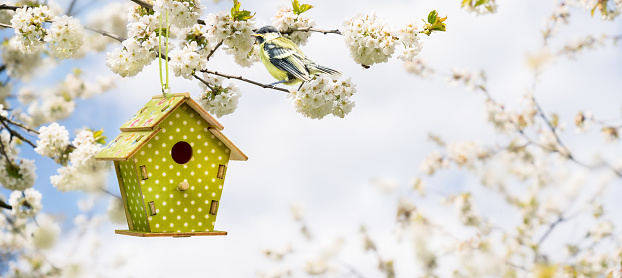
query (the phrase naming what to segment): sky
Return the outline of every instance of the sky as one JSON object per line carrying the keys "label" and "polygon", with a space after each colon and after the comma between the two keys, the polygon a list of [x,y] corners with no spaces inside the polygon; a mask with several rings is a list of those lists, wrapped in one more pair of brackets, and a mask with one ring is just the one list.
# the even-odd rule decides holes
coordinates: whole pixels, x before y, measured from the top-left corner
{"label": "sky", "polygon": [[[328,116],[321,120],[308,119],[297,113],[284,93],[236,82],[243,92],[237,111],[218,120],[225,126],[224,132],[250,159],[245,162],[231,161],[215,228],[230,233],[225,237],[160,238],[150,239],[114,235],[114,229],[126,229],[123,225],[104,224],[96,231],[80,236],[70,221],[78,212],[76,201],[85,198],[85,193],[58,193],[46,180],[58,167],[51,161],[37,160],[39,179],[35,187],[43,193],[44,211],[66,218],[58,248],[50,252],[51,257],[80,261],[83,255],[97,255],[98,265],[92,267],[111,276],[136,277],[210,276],[221,277],[248,277],[280,267],[262,257],[261,248],[282,248],[291,243],[300,255],[288,261],[299,265],[338,238],[346,239],[340,258],[368,277],[380,276],[372,256],[363,252],[358,230],[364,224],[380,244],[380,253],[388,258],[397,256],[396,269],[407,277],[418,272],[410,247],[393,240],[397,194],[406,192],[410,179],[421,175],[418,164],[437,147],[426,139],[429,133],[438,134],[447,141],[474,140],[492,145],[503,141],[485,121],[483,95],[458,87],[448,87],[443,77],[424,79],[406,72],[398,59],[364,69],[351,60],[341,36],[313,34],[302,50],[317,63],[337,69],[357,84],[356,107],[344,119]],[[454,67],[486,71],[489,89],[494,98],[512,107],[533,83],[533,72],[526,65],[525,56],[542,48],[540,31],[553,6],[550,1],[500,1],[498,14],[477,16],[460,9],[458,0],[428,1],[366,1],[308,1],[316,7],[307,12],[321,29],[341,28],[344,21],[361,13],[374,12],[393,26],[422,21],[432,9],[447,17],[448,32],[423,37],[424,47],[419,56],[439,71],[448,72]],[[559,58],[542,75],[535,93],[545,110],[557,112],[570,128],[563,135],[570,148],[589,162],[595,153],[604,149],[597,132],[582,136],[573,135],[572,121],[578,110],[591,110],[605,118],[618,117],[621,112],[620,78],[622,57],[619,47],[608,46],[580,54],[576,59]],[[73,130],[87,126],[94,129],[103,128],[108,139],[118,135],[118,127],[160,90],[156,62],[136,76],[120,80],[113,91],[80,103],[72,118],[61,123]],[[577,8],[571,8],[571,23],[562,28],[551,44],[558,47],[574,38],[593,33],[621,34],[620,20],[605,23]],[[43,74],[41,84],[51,84],[77,65],[89,77],[112,74],[105,65],[105,55],[100,53],[76,62],[63,62],[60,68]],[[217,52],[208,65],[212,69],[267,83],[274,82],[261,63],[245,68],[238,67],[224,52]],[[458,170],[442,172],[426,179],[429,186],[443,192],[459,192],[474,188],[479,178]],[[258,26],[267,25],[279,5],[287,5],[290,1],[242,1],[242,7],[255,12]],[[317,239],[311,244],[305,243],[289,211],[292,204],[304,206],[306,222]],[[189,92],[194,98],[201,92],[197,81],[172,77],[173,92]],[[385,194],[373,186],[372,179],[391,179],[398,184],[397,192]],[[431,214],[441,223],[449,214],[429,204]],[[204,1],[209,11],[227,10],[229,4]],[[108,189],[118,194],[118,186],[111,171]],[[477,206],[482,210],[493,209],[494,202],[480,201]],[[615,148],[604,155],[614,161],[621,155]],[[99,244],[98,253],[88,254],[91,244]],[[103,212],[107,203],[103,197],[96,210]],[[424,207],[430,200],[419,200]],[[293,276],[302,275],[301,268]],[[618,188],[611,193],[622,194]]]}

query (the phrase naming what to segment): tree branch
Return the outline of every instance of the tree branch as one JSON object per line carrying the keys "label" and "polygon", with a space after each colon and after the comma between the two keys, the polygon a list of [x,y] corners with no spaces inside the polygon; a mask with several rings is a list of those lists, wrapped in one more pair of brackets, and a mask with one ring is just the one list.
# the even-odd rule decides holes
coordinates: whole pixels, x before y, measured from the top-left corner
{"label": "tree branch", "polygon": [[201,72],[202,72],[219,76],[229,79],[235,79],[243,81],[264,88],[271,89],[275,90],[289,93],[290,91],[289,90],[272,85],[259,83],[259,82],[244,78],[241,76],[237,76],[225,74],[216,71],[206,70],[201,70]]}
{"label": "tree branch", "polygon": [[0,119],[0,121],[5,128],[10,132],[11,137],[15,136],[16,137],[21,140],[27,143],[33,147],[34,148],[38,147],[37,146],[37,145],[33,143],[29,140],[25,138],[19,133],[11,129],[4,120]]}
{"label": "tree branch", "polygon": [[24,8],[21,6],[13,6],[5,4],[0,4],[0,10],[11,10],[15,11],[20,8]]}
{"label": "tree branch", "polygon": [[7,210],[12,210],[12,207],[4,202],[3,200],[0,200],[0,208],[9,209]]}
{"label": "tree branch", "polygon": [[71,16],[72,14],[72,12],[77,1],[78,0],[72,0],[70,4],[66,13],[66,15]]}
{"label": "tree branch", "polygon": [[208,62],[210,58],[223,43],[222,39],[214,48],[214,50],[213,48],[207,56],[206,59]]}
{"label": "tree branch", "polygon": [[296,28],[290,29],[284,32],[281,33],[284,34],[290,34],[297,31],[300,32],[316,32],[324,34],[333,34],[344,35],[337,29],[329,30],[319,29],[308,27],[304,28]]}
{"label": "tree branch", "polygon": [[120,42],[122,42],[127,39],[115,34],[102,30],[94,28],[88,27],[89,26],[84,26],[85,29],[101,34],[101,35],[109,37],[116,40]]}
{"label": "tree branch", "polygon": [[2,116],[0,116],[0,121],[5,121],[11,124],[19,127],[27,131],[37,134],[39,134],[39,131],[38,131],[23,124],[12,120]]}

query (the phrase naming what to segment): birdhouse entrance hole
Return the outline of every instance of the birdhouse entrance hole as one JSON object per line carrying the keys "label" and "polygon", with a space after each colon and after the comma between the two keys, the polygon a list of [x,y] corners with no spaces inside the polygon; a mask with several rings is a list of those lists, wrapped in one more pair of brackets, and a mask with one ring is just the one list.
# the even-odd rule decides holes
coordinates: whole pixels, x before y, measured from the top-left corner
{"label": "birdhouse entrance hole", "polygon": [[180,164],[184,164],[188,162],[192,157],[192,148],[190,144],[186,142],[182,141],[178,141],[172,148],[171,153],[172,158],[176,163]]}

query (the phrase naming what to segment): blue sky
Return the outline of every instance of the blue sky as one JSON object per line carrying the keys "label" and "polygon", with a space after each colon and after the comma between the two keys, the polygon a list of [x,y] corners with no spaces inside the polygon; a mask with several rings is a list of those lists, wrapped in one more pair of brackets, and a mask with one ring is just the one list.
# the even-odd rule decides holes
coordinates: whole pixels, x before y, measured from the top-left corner
{"label": "blue sky", "polygon": [[[350,60],[341,36],[314,34],[302,49],[314,61],[339,70],[357,84],[356,108],[343,119],[330,117],[320,120],[311,120],[297,114],[284,93],[239,83],[243,93],[237,112],[218,120],[225,126],[224,133],[249,156],[248,162],[231,162],[215,228],[229,231],[228,237],[177,239],[144,239],[113,235],[113,229],[125,227],[105,224],[99,231],[101,238],[101,270],[121,255],[129,259],[119,273],[140,276],[167,277],[181,273],[188,276],[213,274],[218,277],[248,277],[271,266],[261,258],[260,248],[284,246],[288,242],[305,247],[288,209],[292,203],[304,204],[309,226],[317,235],[318,243],[297,251],[309,253],[340,235],[347,238],[343,258],[371,277],[378,275],[372,258],[362,252],[357,232],[361,224],[367,225],[372,235],[386,246],[380,253],[397,254],[402,258],[396,266],[403,273],[415,273],[411,250],[392,241],[397,194],[384,195],[371,185],[372,178],[392,178],[399,182],[398,192],[405,192],[409,179],[419,175],[419,163],[436,147],[426,139],[429,132],[440,135],[448,141],[475,140],[490,144],[504,142],[484,120],[483,95],[460,88],[447,87],[443,78],[422,79],[407,73],[396,58],[365,70]],[[512,107],[531,85],[534,76],[524,61],[527,53],[539,50],[542,45],[540,31],[545,17],[553,11],[551,1],[500,1],[498,14],[477,16],[459,9],[459,0],[432,1],[308,1],[317,6],[308,12],[322,29],[341,28],[344,21],[358,14],[374,11],[393,26],[422,21],[433,8],[447,17],[448,32],[426,37],[421,57],[435,68],[447,72],[453,67],[486,70],[488,87],[494,97]],[[569,147],[585,160],[590,161],[595,152],[604,148],[597,132],[584,136],[573,135],[572,121],[577,110],[593,110],[598,117],[609,118],[620,115],[621,56],[620,47],[608,46],[580,54],[576,60],[559,58],[544,72],[537,87],[536,96],[546,111],[559,113],[570,128],[563,135]],[[153,64],[137,76],[120,80],[115,90],[87,101],[80,101],[72,119],[61,122],[71,130],[83,127],[102,128],[110,139],[118,134],[118,127],[159,90],[157,63]],[[76,201],[85,197],[83,193],[59,193],[46,180],[58,167],[50,160],[37,159],[39,179],[35,187],[43,193],[44,212],[65,215],[69,221],[77,212]],[[574,38],[592,33],[621,34],[620,21],[602,22],[585,11],[571,7],[571,23],[563,27],[552,43],[555,49]],[[76,62],[63,62],[61,67],[44,73],[37,81],[39,87],[51,86],[74,67],[79,67],[90,77],[111,74],[105,65],[105,54],[97,54]],[[267,83],[274,81],[260,63],[241,69],[223,52],[218,52],[209,63],[209,68]],[[479,179],[462,171],[446,171],[425,180],[430,186],[443,192],[455,192],[473,188]],[[286,5],[290,1],[242,1],[242,7],[255,12],[258,23],[268,23],[279,5]],[[200,88],[196,82],[173,77],[172,90],[198,96]],[[52,254],[62,255],[77,236],[67,223],[60,248]],[[229,4],[215,4],[205,1],[209,11],[226,10]],[[609,147],[605,156],[613,161],[621,155],[619,149]],[[428,211],[443,223],[447,211]],[[119,192],[112,171],[108,190]],[[484,210],[492,206],[487,201],[477,204]],[[24,157],[34,157],[32,152],[24,149]],[[99,205],[100,212],[105,209],[106,201]],[[436,202],[419,200],[423,205]],[[155,263],[159,268],[144,268]],[[79,252],[72,258],[79,260]]]}

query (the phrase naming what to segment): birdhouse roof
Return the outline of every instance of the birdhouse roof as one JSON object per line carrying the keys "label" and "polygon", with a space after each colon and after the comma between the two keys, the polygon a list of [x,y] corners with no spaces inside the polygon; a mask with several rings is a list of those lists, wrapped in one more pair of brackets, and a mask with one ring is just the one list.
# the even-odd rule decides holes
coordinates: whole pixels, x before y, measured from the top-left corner
{"label": "birdhouse roof", "polygon": [[190,97],[189,93],[174,94],[170,98],[165,98],[161,95],[155,96],[128,120],[120,127],[121,133],[113,140],[96,156],[96,160],[107,160],[126,161],[131,157],[154,136],[160,131],[159,124],[178,108],[185,103],[201,116],[208,126],[208,130],[224,144],[231,151],[230,160],[241,160],[245,161],[249,158],[220,131],[225,128],[196,102]]}

